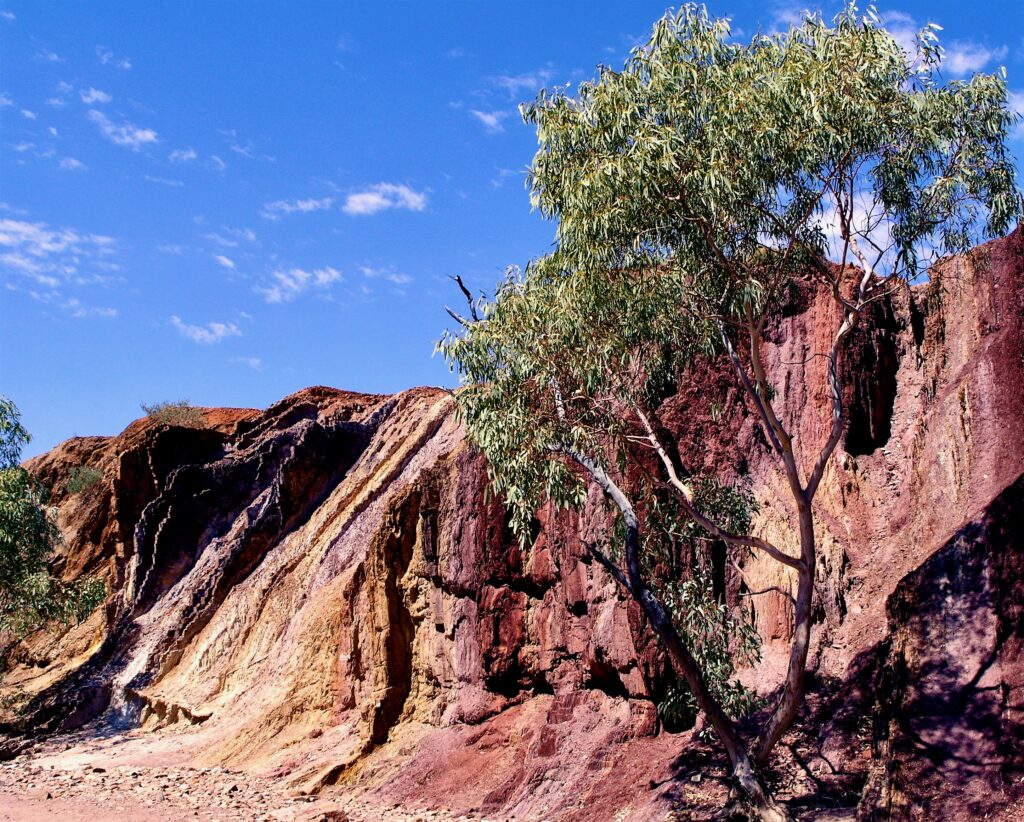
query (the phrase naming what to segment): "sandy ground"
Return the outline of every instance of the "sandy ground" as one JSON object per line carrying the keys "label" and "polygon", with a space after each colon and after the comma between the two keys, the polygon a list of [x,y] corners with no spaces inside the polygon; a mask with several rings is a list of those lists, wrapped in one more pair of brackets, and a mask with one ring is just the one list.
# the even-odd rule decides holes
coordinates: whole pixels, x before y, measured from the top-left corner
{"label": "sandy ground", "polygon": [[102,738],[74,738],[50,741],[11,761],[0,763],[0,822],[186,822],[191,818],[211,822],[387,822],[485,822],[481,815],[457,816],[441,810],[412,810],[375,802],[371,799],[339,796],[312,798],[288,790],[281,780],[271,780],[221,768],[198,768],[181,761],[183,756],[154,741],[154,736],[133,732]]}

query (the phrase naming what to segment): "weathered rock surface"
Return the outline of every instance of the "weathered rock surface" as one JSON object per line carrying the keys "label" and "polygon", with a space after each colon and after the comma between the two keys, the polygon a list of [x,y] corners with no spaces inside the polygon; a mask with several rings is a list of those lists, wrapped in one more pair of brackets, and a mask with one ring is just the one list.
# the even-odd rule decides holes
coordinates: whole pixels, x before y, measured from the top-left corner
{"label": "weathered rock surface", "polygon": [[[582,517],[538,511],[534,543],[524,550],[509,532],[503,506],[487,496],[485,464],[465,443],[448,392],[432,388],[376,397],[312,387],[265,410],[208,409],[201,429],[136,422],[117,438],[75,438],[30,463],[53,487],[65,542],[64,575],[101,574],[113,591],[105,608],[63,636],[37,634],[15,649],[2,686],[30,696],[25,712],[6,726],[8,736],[137,728],[104,755],[129,768],[132,752],[155,745],[167,766],[227,767],[287,788],[448,813],[527,819],[660,819],[677,801],[694,813],[723,799],[722,764],[695,737],[660,731],[654,702],[665,686],[667,669],[638,611],[584,552],[580,541],[603,528],[606,514],[596,493]],[[778,774],[780,794],[799,808],[843,804],[866,819],[1017,819],[1024,794],[1024,662],[1024,542],[1024,235],[1020,232],[938,266],[929,283],[880,303],[845,352],[851,425],[815,500],[821,553],[811,695],[801,728],[787,737]],[[661,410],[691,468],[730,478],[746,473],[761,504],[755,527],[780,545],[796,545],[776,468],[737,391],[712,405],[708,380],[731,386],[729,373],[712,363]],[[830,420],[822,357],[839,322],[835,305],[805,288],[772,327],[769,366],[784,419],[810,453],[827,435]],[[746,678],[769,691],[779,681],[790,628],[789,602],[773,591],[754,598],[766,658]],[[748,559],[743,576],[723,568],[730,594],[793,583],[781,565]],[[75,496],[62,491],[61,480],[76,465],[101,469],[103,481]],[[68,763],[71,752],[36,751],[36,762]]]}

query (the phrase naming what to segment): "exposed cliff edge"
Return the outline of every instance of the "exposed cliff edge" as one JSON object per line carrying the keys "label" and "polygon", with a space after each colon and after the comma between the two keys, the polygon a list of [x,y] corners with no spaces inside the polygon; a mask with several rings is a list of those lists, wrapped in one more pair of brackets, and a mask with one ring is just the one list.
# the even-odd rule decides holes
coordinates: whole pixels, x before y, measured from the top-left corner
{"label": "exposed cliff edge", "polygon": [[[4,727],[10,736],[135,727],[168,734],[197,762],[252,770],[309,790],[338,784],[414,807],[474,808],[497,818],[658,819],[677,801],[700,802],[700,791],[724,790],[684,778],[707,765],[708,749],[689,734],[660,733],[655,701],[665,687],[665,665],[638,612],[583,551],[579,539],[602,527],[605,515],[596,493],[582,519],[539,511],[534,544],[523,551],[508,531],[504,508],[487,495],[485,465],[463,440],[449,392],[423,388],[383,397],[311,387],[265,410],[207,409],[203,428],[177,428],[140,420],[116,438],[74,438],[29,465],[56,489],[66,577],[100,573],[114,592],[103,609],[63,637],[38,633],[16,649],[2,687],[29,693],[27,708]],[[816,501],[822,557],[813,652],[813,689],[800,730],[788,739],[780,796],[858,806],[864,819],[1016,819],[1024,796],[1024,283],[1024,233],[1015,233],[938,266],[929,282],[880,304],[846,351],[851,423]],[[663,415],[704,463],[692,467],[726,476],[747,473],[762,504],[756,527],[780,545],[794,545],[785,510],[775,499],[776,474],[760,433],[734,391],[728,408],[711,407],[704,380],[729,379],[711,367],[669,399]],[[772,330],[770,371],[786,421],[804,443],[822,442],[830,424],[821,357],[838,322],[832,301],[799,292]],[[777,684],[790,622],[787,600],[772,592],[754,598],[766,656],[750,681]],[[60,478],[86,463],[103,471],[103,481],[75,496],[62,492]],[[779,565],[749,560],[744,575],[759,588],[792,584]],[[743,593],[741,580],[723,568],[732,595]]]}

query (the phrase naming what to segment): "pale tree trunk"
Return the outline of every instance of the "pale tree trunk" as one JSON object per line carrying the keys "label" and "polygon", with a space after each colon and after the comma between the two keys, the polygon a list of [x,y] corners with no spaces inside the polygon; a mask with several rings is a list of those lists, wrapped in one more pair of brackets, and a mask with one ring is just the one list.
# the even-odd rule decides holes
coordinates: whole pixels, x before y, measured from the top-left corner
{"label": "pale tree trunk", "polygon": [[584,455],[564,449],[563,452],[586,470],[621,512],[625,525],[625,545],[626,567],[625,571],[593,545],[587,546],[591,553],[632,596],[639,603],[671,660],[673,669],[685,679],[700,710],[706,715],[729,757],[733,778],[762,822],[788,822],[790,816],[784,807],[775,802],[757,766],[752,762],[746,745],[742,739],[735,724],[709,690],[700,667],[680,637],[665,606],[656,598],[645,583],[641,572],[639,522],[632,504],[626,495],[599,465]]}
{"label": "pale tree trunk", "polygon": [[816,555],[813,516],[810,503],[804,494],[798,503],[801,550],[801,558],[805,566],[798,571],[798,587],[795,604],[794,632],[791,642],[790,657],[782,697],[765,725],[754,746],[754,759],[762,765],[768,762],[772,751],[779,740],[792,724],[803,701],[807,658],[809,653]]}
{"label": "pale tree trunk", "polygon": [[697,663],[681,640],[666,610],[646,588],[642,587],[634,596],[642,606],[654,630],[668,653],[675,671],[682,675],[691,691],[700,710],[704,712],[729,757],[733,778],[763,822],[784,822],[791,819],[786,809],[776,803],[759,770],[751,760],[746,745],[738,734],[736,726],[709,691]]}

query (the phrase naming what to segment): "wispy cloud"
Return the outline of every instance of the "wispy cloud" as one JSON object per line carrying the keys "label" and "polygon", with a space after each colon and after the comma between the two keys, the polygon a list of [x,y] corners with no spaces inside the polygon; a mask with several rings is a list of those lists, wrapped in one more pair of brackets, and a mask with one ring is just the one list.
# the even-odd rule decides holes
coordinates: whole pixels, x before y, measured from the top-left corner
{"label": "wispy cloud", "polygon": [[266,154],[260,154],[254,142],[249,138],[244,139],[240,138],[237,129],[232,128],[230,129],[218,129],[218,133],[224,138],[229,151],[235,154],[251,160],[258,160],[270,162],[274,162],[276,158]]}
{"label": "wispy cloud", "polygon": [[375,268],[367,266],[362,266],[360,270],[367,278],[375,279],[380,278],[386,280],[397,286],[403,286],[412,282],[413,278],[407,274],[399,272],[392,268]]}
{"label": "wispy cloud", "polygon": [[492,188],[500,188],[504,186],[506,180],[513,177],[525,175],[525,171],[506,168],[497,168],[495,177],[491,179],[490,184]]}
{"label": "wispy cloud", "polygon": [[157,133],[153,130],[139,127],[127,121],[117,124],[112,121],[103,113],[91,108],[88,113],[88,118],[97,125],[103,135],[112,142],[120,146],[127,147],[134,151],[138,151],[141,147],[158,141]]}
{"label": "wispy cloud", "polygon": [[1019,91],[1008,91],[1008,106],[1011,111],[1016,113],[1021,118],[1013,128],[1011,133],[1011,137],[1024,139],[1024,90]]}
{"label": "wispy cloud", "polygon": [[179,180],[144,174],[143,178],[150,182],[171,187],[183,187],[184,183]]}
{"label": "wispy cloud", "polygon": [[533,92],[548,84],[554,75],[553,71],[550,65],[533,71],[512,75],[504,74],[489,78],[492,84],[508,92],[510,97],[517,98],[527,92]]}
{"label": "wispy cloud", "polygon": [[239,336],[243,334],[236,323],[210,322],[205,325],[194,325],[186,323],[177,315],[172,315],[170,319],[171,324],[180,332],[182,336],[198,344],[205,345],[211,345],[219,342],[228,337]]}
{"label": "wispy cloud", "polygon": [[246,366],[255,371],[261,371],[263,363],[261,357],[234,357],[229,359],[229,363],[241,364]]}
{"label": "wispy cloud", "polygon": [[798,26],[803,22],[807,15],[807,6],[786,2],[777,2],[771,12],[769,34],[775,34],[787,30],[791,27]]}
{"label": "wispy cloud", "polygon": [[0,107],[6,107],[15,105],[14,100],[6,93],[0,91]]}
{"label": "wispy cloud", "polygon": [[[945,52],[941,65],[943,71],[953,77],[962,77],[984,69],[994,62],[1005,59],[1009,49],[1005,46],[991,47],[971,41],[954,41],[944,47]],[[909,57],[914,57],[918,50],[917,37],[923,26],[911,15],[902,11],[895,10],[885,12],[881,16],[884,27]]]}
{"label": "wispy cloud", "polygon": [[268,303],[275,304],[289,302],[311,288],[324,290],[342,279],[341,273],[332,267],[326,267],[309,271],[296,267],[285,270],[277,270],[272,273],[272,283],[268,286],[255,288],[257,292],[261,294]]}
{"label": "wispy cloud", "polygon": [[37,120],[37,114],[31,110],[25,109],[21,109],[21,113],[24,118],[31,120]]}
{"label": "wispy cloud", "polygon": [[236,266],[233,260],[223,255],[213,255],[213,259],[221,265],[221,266],[230,270],[234,270]]}
{"label": "wispy cloud", "polygon": [[16,20],[16,15],[12,12],[5,10],[0,11],[0,18],[12,22]]}
{"label": "wispy cloud", "polygon": [[118,315],[118,309],[111,307],[85,306],[78,298],[73,297],[61,303],[61,307],[69,312],[72,317],[77,318],[88,318],[92,317],[109,318],[116,318]]}
{"label": "wispy cloud", "polygon": [[990,48],[981,44],[965,41],[954,41],[946,50],[941,66],[950,74],[955,77],[962,77],[982,70],[994,62],[1003,60],[1008,55],[1008,48],[1004,46]]}
{"label": "wispy cloud", "polygon": [[256,233],[252,230],[248,228],[232,228],[225,226],[221,226],[221,230],[226,234],[231,236],[226,237],[216,231],[212,231],[205,234],[204,238],[214,243],[219,246],[227,248],[232,248],[236,247],[240,244],[240,240],[244,240],[251,243],[255,243],[258,239]]}
{"label": "wispy cloud", "polygon": [[111,102],[113,98],[110,94],[94,88],[90,87],[87,89],[83,89],[79,92],[82,102],[89,105],[96,104],[106,104]]}
{"label": "wispy cloud", "polygon": [[88,168],[86,165],[77,159],[72,157],[65,157],[59,161],[59,167],[64,170],[75,171],[84,171]]}
{"label": "wispy cloud", "polygon": [[58,54],[52,51],[45,49],[41,49],[36,55],[37,59],[44,62],[59,63],[64,62],[64,59]]}
{"label": "wispy cloud", "polygon": [[177,163],[187,163],[195,161],[198,156],[197,152],[191,148],[186,149],[179,149],[172,151],[169,155],[169,161]]}
{"label": "wispy cloud", "polygon": [[469,113],[483,124],[486,130],[491,133],[496,133],[504,131],[504,127],[501,122],[508,116],[509,112],[500,110],[487,112],[473,109]]}
{"label": "wispy cloud", "polygon": [[325,197],[318,199],[313,198],[290,200],[281,200],[265,204],[261,212],[262,218],[270,220],[279,220],[282,216],[294,213],[305,213],[328,209],[334,204],[334,197]]}
{"label": "wispy cloud", "polygon": [[96,46],[96,53],[100,63],[103,65],[109,65],[122,70],[129,70],[133,66],[129,58],[118,58],[109,50],[101,46]]}
{"label": "wispy cloud", "polygon": [[910,14],[899,11],[888,11],[881,15],[882,22],[885,28],[908,56],[913,57],[917,52],[918,48],[916,38],[921,28]]}
{"label": "wispy cloud", "polygon": [[211,155],[211,162],[216,170],[223,173],[226,168],[226,164],[219,156],[215,155]]}
{"label": "wispy cloud", "polygon": [[388,183],[379,183],[359,192],[348,195],[342,208],[346,214],[359,216],[372,215],[385,210],[394,209],[401,209],[422,212],[427,206],[427,194],[415,191],[407,186]]}
{"label": "wispy cloud", "polygon": [[115,242],[112,237],[79,232],[69,228],[52,228],[46,224],[3,218],[0,222],[0,264],[10,271],[25,275],[44,287],[56,288],[63,282],[85,283],[96,279],[82,276],[79,269],[82,264],[98,260],[114,252]]}
{"label": "wispy cloud", "polygon": [[[87,306],[78,297],[66,295],[66,288],[114,282],[109,272],[118,270],[119,266],[109,258],[115,251],[115,241],[111,237],[80,232],[69,228],[52,228],[46,224],[4,218],[0,222],[0,272],[11,276],[5,277],[7,288],[25,293],[34,300],[66,312],[74,318],[103,317],[110,318],[118,316],[116,308]],[[15,209],[4,209],[11,213],[21,213]]]}

